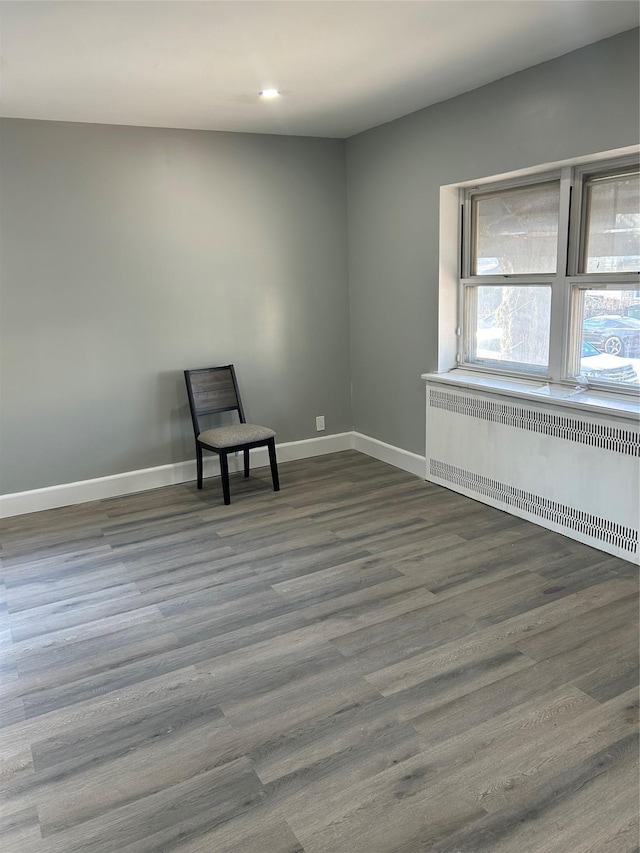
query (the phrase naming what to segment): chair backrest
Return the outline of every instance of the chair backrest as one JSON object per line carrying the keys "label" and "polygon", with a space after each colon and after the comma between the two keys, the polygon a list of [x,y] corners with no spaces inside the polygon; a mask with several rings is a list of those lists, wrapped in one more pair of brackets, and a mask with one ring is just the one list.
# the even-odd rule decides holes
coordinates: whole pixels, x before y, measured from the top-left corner
{"label": "chair backrest", "polygon": [[197,369],[184,371],[193,426],[196,436],[201,432],[198,419],[201,416],[237,410],[241,424],[246,422],[237,382],[234,365]]}

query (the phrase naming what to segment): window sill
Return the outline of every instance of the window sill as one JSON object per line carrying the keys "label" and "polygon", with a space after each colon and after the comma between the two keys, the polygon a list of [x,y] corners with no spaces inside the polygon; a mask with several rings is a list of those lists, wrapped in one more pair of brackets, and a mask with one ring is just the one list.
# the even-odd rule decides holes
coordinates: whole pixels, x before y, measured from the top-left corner
{"label": "window sill", "polygon": [[427,373],[422,375],[423,380],[475,390],[492,392],[505,396],[550,403],[572,410],[590,411],[635,421],[640,417],[640,399],[636,397],[592,390],[575,389],[570,386],[540,381],[515,379],[468,372],[460,369],[455,369],[445,373]]}

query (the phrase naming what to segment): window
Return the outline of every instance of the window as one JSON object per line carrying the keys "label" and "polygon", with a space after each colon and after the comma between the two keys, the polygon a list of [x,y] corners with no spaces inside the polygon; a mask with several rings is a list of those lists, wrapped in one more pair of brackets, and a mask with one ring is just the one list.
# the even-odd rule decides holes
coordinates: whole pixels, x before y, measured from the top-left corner
{"label": "window", "polygon": [[640,390],[640,171],[637,161],[621,160],[562,169],[522,180],[465,189],[463,194],[462,269],[460,293],[461,331],[459,364],[478,370],[546,378],[552,381],[577,381],[606,389]]}
{"label": "window", "polygon": [[559,203],[560,189],[558,180],[546,184],[510,189],[495,193],[475,194],[471,197],[474,245],[473,250],[473,273],[477,275],[500,274],[519,274],[523,275],[555,273],[557,262]]}
{"label": "window", "polygon": [[617,273],[638,271],[640,259],[638,240],[640,230],[640,184],[637,172],[618,175],[591,176],[584,181],[585,206],[583,248],[580,271],[588,273]]}

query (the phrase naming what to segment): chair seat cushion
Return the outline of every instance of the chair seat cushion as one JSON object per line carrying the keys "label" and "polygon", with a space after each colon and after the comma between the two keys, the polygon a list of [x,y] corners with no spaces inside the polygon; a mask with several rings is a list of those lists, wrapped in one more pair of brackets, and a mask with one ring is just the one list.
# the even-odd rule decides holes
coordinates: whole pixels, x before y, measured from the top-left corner
{"label": "chair seat cushion", "polygon": [[275,431],[267,427],[251,424],[235,424],[227,426],[205,430],[198,435],[198,441],[210,446],[218,448],[232,447],[243,444],[266,440],[276,436]]}

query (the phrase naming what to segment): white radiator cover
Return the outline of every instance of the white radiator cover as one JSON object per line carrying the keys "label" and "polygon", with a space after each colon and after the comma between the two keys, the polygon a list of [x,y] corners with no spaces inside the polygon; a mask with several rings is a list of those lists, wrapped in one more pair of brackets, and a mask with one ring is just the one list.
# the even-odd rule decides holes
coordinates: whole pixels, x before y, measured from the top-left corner
{"label": "white radiator cover", "polygon": [[516,398],[427,382],[426,479],[634,563],[639,563],[640,473],[640,431],[634,423]]}

